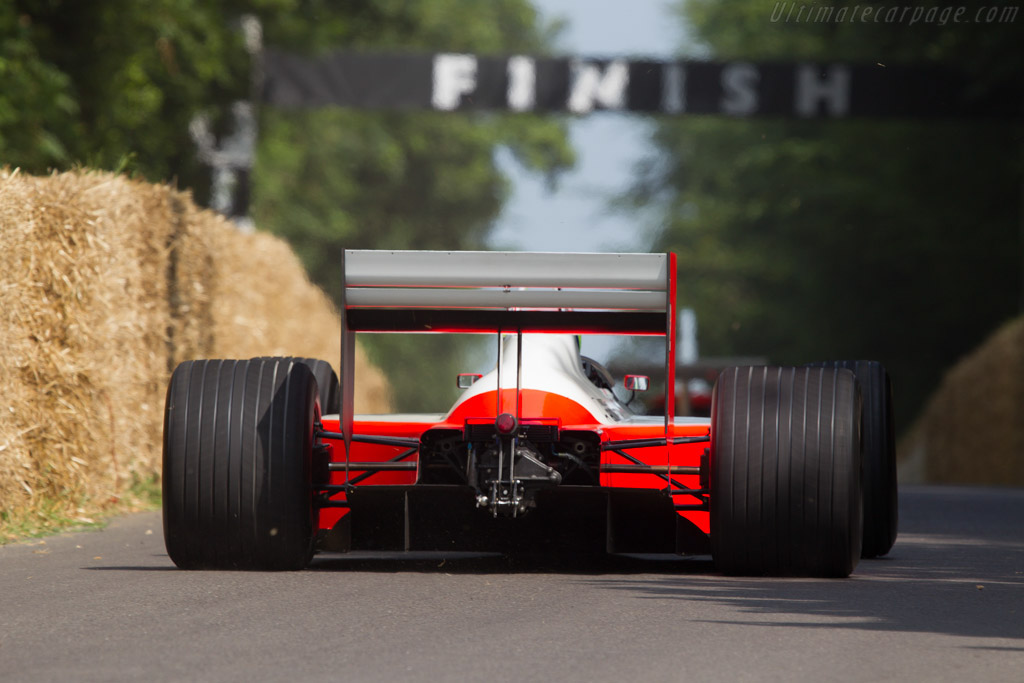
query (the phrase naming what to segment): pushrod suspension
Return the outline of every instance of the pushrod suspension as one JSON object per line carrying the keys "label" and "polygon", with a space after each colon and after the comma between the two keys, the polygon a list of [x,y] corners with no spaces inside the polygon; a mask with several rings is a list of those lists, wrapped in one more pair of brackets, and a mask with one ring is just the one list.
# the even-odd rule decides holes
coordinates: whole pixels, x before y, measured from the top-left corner
{"label": "pushrod suspension", "polygon": [[606,442],[601,445],[601,451],[616,450],[626,448],[630,449],[656,447],[660,446],[702,443],[706,443],[710,442],[710,435],[702,435],[699,436],[672,437],[668,439],[664,438],[636,439]]}

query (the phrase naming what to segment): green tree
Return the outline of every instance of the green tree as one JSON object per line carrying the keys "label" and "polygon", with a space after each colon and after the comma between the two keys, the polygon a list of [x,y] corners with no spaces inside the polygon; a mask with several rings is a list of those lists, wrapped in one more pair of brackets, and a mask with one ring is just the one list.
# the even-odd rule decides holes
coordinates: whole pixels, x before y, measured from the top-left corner
{"label": "green tree", "polygon": [[188,122],[202,108],[220,109],[247,92],[247,59],[239,32],[230,24],[241,12],[242,3],[207,3],[196,0],[176,0],[81,2],[66,0],[16,0],[0,7],[0,72],[4,77],[0,101],[0,160],[35,174],[80,164],[110,169],[129,167],[152,180],[177,180],[181,185],[206,191],[205,172],[197,162],[188,134]]}
{"label": "green tree", "polygon": [[[654,136],[660,154],[645,166],[630,200],[660,204],[665,227],[659,247],[679,252],[680,300],[698,310],[702,350],[710,354],[764,355],[781,364],[839,357],[872,357],[887,363],[896,381],[898,418],[908,421],[940,377],[941,371],[1015,311],[1019,295],[1021,165],[1024,143],[1020,123],[1003,121],[835,121],[819,122],[701,119],[663,119]],[[948,62],[969,70],[979,91],[1024,67],[1019,26],[771,23],[772,3],[690,1],[679,6],[681,15],[713,57],[720,59],[853,61],[884,64],[930,61]]]}

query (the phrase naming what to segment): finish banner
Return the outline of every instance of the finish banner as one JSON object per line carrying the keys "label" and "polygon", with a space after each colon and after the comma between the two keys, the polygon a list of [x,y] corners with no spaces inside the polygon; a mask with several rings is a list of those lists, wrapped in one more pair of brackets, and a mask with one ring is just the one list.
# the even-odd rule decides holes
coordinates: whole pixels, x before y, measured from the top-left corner
{"label": "finish banner", "polygon": [[1024,90],[1019,83],[979,88],[960,73],[941,67],[872,64],[660,61],[626,59],[542,58],[530,56],[484,57],[467,54],[382,54],[339,52],[310,58],[268,49],[263,56],[265,103],[288,108],[334,106],[374,109],[421,109],[447,111],[563,112],[580,115],[599,110],[655,113],[802,118],[891,117],[1019,117],[1024,115]]}

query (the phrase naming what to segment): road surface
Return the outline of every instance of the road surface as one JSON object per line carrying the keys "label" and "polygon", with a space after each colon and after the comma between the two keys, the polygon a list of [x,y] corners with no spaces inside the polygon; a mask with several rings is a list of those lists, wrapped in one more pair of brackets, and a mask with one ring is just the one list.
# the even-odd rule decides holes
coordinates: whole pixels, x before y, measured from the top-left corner
{"label": "road surface", "polygon": [[852,579],[836,580],[726,578],[715,573],[709,559],[616,558],[599,566],[464,555],[319,555],[310,570],[295,573],[186,572],[175,569],[164,552],[159,514],[145,513],[115,520],[106,531],[74,533],[0,548],[0,681],[481,681],[1024,681],[1024,490],[919,487],[901,491],[901,535],[889,558],[861,562]]}

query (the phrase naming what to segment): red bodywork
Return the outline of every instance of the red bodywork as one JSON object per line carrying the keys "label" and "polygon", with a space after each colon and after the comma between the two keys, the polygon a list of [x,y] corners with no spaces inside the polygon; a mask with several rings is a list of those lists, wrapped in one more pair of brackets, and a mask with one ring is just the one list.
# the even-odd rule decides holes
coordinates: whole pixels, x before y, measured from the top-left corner
{"label": "red bodywork", "polygon": [[[633,424],[603,425],[578,404],[563,397],[545,392],[524,390],[522,394],[521,423],[554,422],[562,430],[588,431],[598,434],[603,443],[632,439],[665,437],[664,424],[637,425]],[[356,418],[352,433],[362,435],[420,438],[426,430],[438,428],[462,430],[467,422],[493,423],[496,400],[495,392],[489,392],[461,405],[443,422],[398,422]],[[650,466],[669,466],[669,476],[690,490],[700,488],[699,475],[671,473],[672,468],[698,468],[708,444],[697,442],[650,448],[622,449]],[[667,482],[656,474],[641,473],[601,472],[600,485],[604,487],[665,490]],[[351,462],[384,462],[401,455],[406,448],[363,443],[352,443]],[[417,483],[418,471],[376,471],[360,481],[357,486],[408,486]],[[701,437],[709,435],[707,424],[672,424],[670,437]],[[319,529],[330,530],[350,511],[344,508],[324,508],[320,510]],[[709,512],[702,510],[681,510],[677,512],[706,534],[709,530]],[[343,440],[323,439],[330,448],[330,462],[345,463]],[[627,465],[631,462],[611,449],[601,453],[601,465]],[[700,500],[695,496],[680,494],[674,496],[674,503],[700,505]],[[345,471],[333,471],[329,484],[341,486],[347,481]],[[323,426],[326,432],[339,432],[339,419],[324,419]],[[514,401],[514,390],[506,389],[503,404],[508,405]],[[363,470],[349,469],[347,478],[354,479],[367,473]],[[331,497],[335,501],[347,500],[343,491]],[[417,461],[419,454],[412,454],[405,462]]]}
{"label": "red bodywork", "polygon": [[[615,399],[610,389],[583,375],[578,353],[553,371],[567,380],[566,391],[550,390],[544,382],[503,382],[500,350],[494,390],[485,384],[472,388],[446,417],[354,416],[351,407],[355,332],[442,333],[473,332],[499,335],[517,335],[518,358],[506,360],[523,376],[523,335],[625,334],[665,336],[665,385],[675,383],[675,254],[545,254],[466,252],[346,252],[343,263],[341,416],[324,419],[319,460],[318,526],[324,536],[338,536],[337,549],[451,547],[472,534],[488,539],[520,532],[547,537],[551,527],[562,527],[611,552],[689,552],[706,541],[709,528],[706,454],[710,435],[707,420],[675,424],[673,394],[667,391],[665,418],[636,417]],[[498,429],[499,424],[515,424],[515,435]],[[572,382],[583,382],[588,391],[571,388]]]}

